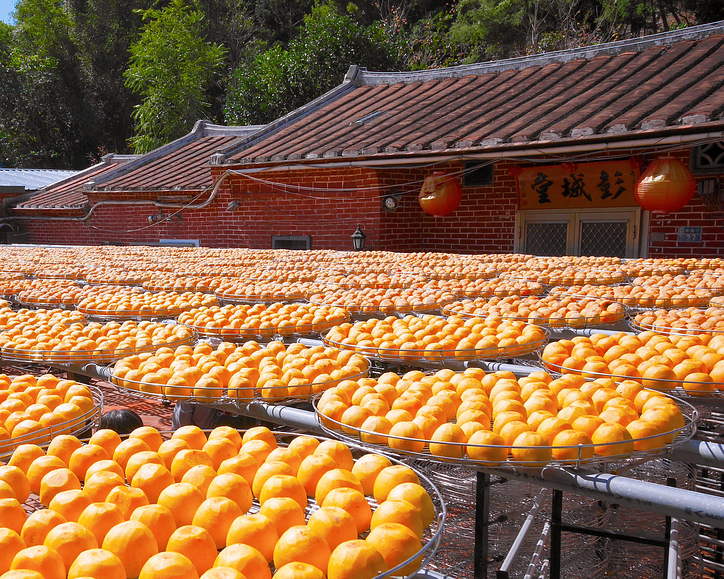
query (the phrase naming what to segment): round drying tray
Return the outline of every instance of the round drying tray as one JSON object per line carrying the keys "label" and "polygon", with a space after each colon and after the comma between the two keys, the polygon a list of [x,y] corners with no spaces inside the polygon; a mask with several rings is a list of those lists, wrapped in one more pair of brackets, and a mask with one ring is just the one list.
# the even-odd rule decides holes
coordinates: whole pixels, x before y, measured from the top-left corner
{"label": "round drying tray", "polygon": [[457,298],[448,291],[442,290],[407,290],[385,289],[381,290],[366,288],[364,289],[350,289],[322,292],[308,296],[309,303],[320,305],[328,305],[343,308],[353,314],[378,315],[385,315],[404,314],[412,312],[435,312],[440,311],[442,307],[453,302]]}
{"label": "round drying tray", "polygon": [[[634,439],[632,443],[644,445],[648,443],[654,444],[657,448],[630,451],[626,448],[632,441],[625,441],[602,444],[583,444],[572,446],[546,446],[536,447],[514,446],[471,445],[461,442],[433,441],[429,439],[413,439],[354,428],[321,414],[317,406],[318,398],[313,403],[320,428],[328,435],[348,443],[363,444],[368,448],[405,457],[454,463],[472,469],[479,467],[493,468],[504,466],[527,467],[540,467],[548,465],[562,465],[576,468],[630,458],[645,458],[668,453],[677,446],[689,440],[695,435],[698,412],[694,406],[683,400],[676,400],[685,418],[685,426],[655,435]],[[515,459],[513,455],[531,448],[548,451],[568,449],[572,451],[569,457],[557,460],[552,458],[528,460]],[[497,460],[478,460],[470,458],[468,451],[473,448],[478,452],[507,450],[507,459],[503,461]],[[438,454],[432,454],[430,450],[431,443],[445,448]],[[415,445],[425,447],[420,451],[408,450]],[[397,441],[394,448],[389,446],[389,439]],[[592,452],[594,456],[588,457],[583,454]]]}
{"label": "round drying tray", "polygon": [[328,330],[340,321],[326,323],[306,323],[302,322],[292,325],[269,326],[257,328],[235,328],[227,327],[213,328],[183,324],[197,332],[200,337],[211,338],[220,338],[231,341],[248,340],[280,340],[290,338],[312,338],[316,339],[321,337],[321,333]]}
{"label": "round drying tray", "polygon": [[[653,331],[657,333],[671,335],[698,335],[707,334],[713,336],[724,333],[724,309],[711,306],[705,310],[690,308],[680,311],[666,311],[667,316],[673,314],[677,319],[673,320],[659,319],[663,316],[654,316],[655,320],[651,320],[651,315],[644,312],[638,313],[629,323],[632,329],[640,332],[647,331]],[[671,325],[678,322],[685,325]]]}
{"label": "round drying tray", "polygon": [[21,348],[4,345],[0,348],[0,359],[19,362],[75,364],[93,362],[103,364],[108,364],[130,355],[154,351],[163,346],[174,348],[179,346],[192,344],[196,339],[195,333],[188,328],[188,336],[174,336],[167,340],[152,341],[151,338],[143,339],[141,344],[124,347],[92,348],[87,350],[82,344],[69,349],[44,349],[42,343],[34,346]]}
{"label": "round drying tray", "polygon": [[[297,383],[291,384],[285,383],[259,386],[250,384],[240,387],[218,386],[179,386],[133,380],[118,377],[111,373],[111,383],[115,385],[117,389],[133,395],[158,399],[164,401],[180,401],[195,402],[203,404],[228,404],[231,408],[238,403],[244,404],[255,401],[282,403],[294,403],[300,401],[308,401],[321,392],[338,384],[341,378],[309,383]],[[345,376],[341,380],[355,380],[369,376],[369,367],[362,372]]]}
{"label": "round drying tray", "polygon": [[658,334],[673,336],[702,335],[706,335],[715,336],[724,334],[724,327],[717,329],[707,329],[691,327],[687,328],[675,328],[662,324],[642,324],[636,323],[635,319],[629,319],[629,327],[636,332],[652,331]]}
{"label": "round drying tray", "polygon": [[308,347],[298,343],[286,345],[281,342],[271,342],[263,347],[254,340],[241,344],[222,342],[214,350],[211,345],[201,343],[196,346],[202,356],[189,359],[190,347],[174,352],[162,347],[144,361],[134,357],[118,361],[110,371],[112,384],[131,393],[166,400],[185,400],[206,403],[234,404],[256,400],[271,401],[309,400],[313,396],[345,380],[366,378],[369,374],[370,362],[366,358],[349,352],[344,355],[337,349],[325,350],[323,346]]}
{"label": "round drying tray", "polygon": [[[422,361],[441,364],[457,361],[488,360],[496,360],[522,356],[537,352],[542,349],[549,337],[546,329],[534,325],[500,320],[501,324],[518,324],[522,327],[530,327],[535,328],[533,337],[521,343],[514,338],[492,338],[485,342],[493,345],[486,347],[477,347],[478,342],[470,348],[462,339],[447,345],[437,340],[422,348],[418,347],[416,342],[407,342],[397,346],[389,342],[379,339],[376,343],[369,340],[356,341],[348,339],[334,339],[335,327],[323,338],[324,344],[346,350],[351,350],[376,360],[398,362],[407,364]],[[522,331],[517,334],[522,337]]]}
{"label": "round drying tray", "polygon": [[688,288],[681,288],[678,295],[643,295],[639,293],[632,294],[632,290],[643,287],[623,284],[612,286],[596,286],[592,285],[567,287],[563,286],[557,286],[549,289],[549,295],[573,297],[578,298],[597,298],[620,302],[630,311],[648,310],[665,308],[680,309],[691,307],[704,307],[708,304],[712,294],[704,290],[695,291]]}
{"label": "round drying tray", "polygon": [[54,300],[38,301],[27,301],[19,299],[15,299],[14,302],[18,305],[25,308],[59,309],[68,311],[72,311],[76,309],[75,305],[73,301]]}
{"label": "round drying tray", "polygon": [[321,306],[304,303],[281,304],[278,302],[266,308],[259,304],[253,306],[236,304],[220,307],[198,308],[182,314],[178,318],[179,322],[193,329],[201,336],[228,339],[263,339],[318,336],[320,332],[326,331],[336,325],[349,321],[349,315],[344,309],[333,306]]}
{"label": "round drying tray", "polygon": [[686,398],[703,401],[707,399],[714,399],[721,400],[724,396],[724,383],[714,382],[692,381],[658,378],[648,378],[636,376],[629,376],[612,373],[604,373],[592,371],[572,370],[546,361],[541,358],[540,360],[544,369],[554,375],[561,376],[568,374],[580,375],[589,380],[593,380],[601,378],[610,379],[617,383],[630,380],[640,383],[647,389],[653,390],[679,399]]}
{"label": "round drying tray", "polygon": [[[119,303],[117,307],[98,308],[85,306],[82,302],[77,305],[77,310],[93,318],[110,320],[117,319],[125,319],[145,320],[174,318],[184,312],[199,307],[216,305],[217,301],[215,297],[198,292],[186,292],[182,293],[170,292],[153,293],[148,291],[133,296],[139,298],[135,304]],[[159,301],[165,297],[170,297],[174,303],[169,304],[167,300]]]}
{"label": "round drying tray", "polygon": [[615,272],[607,271],[593,271],[587,272],[585,276],[579,276],[576,278],[575,272],[568,272],[561,270],[548,271],[542,270],[529,270],[527,271],[518,271],[500,274],[501,278],[520,281],[520,280],[533,281],[537,282],[549,287],[556,286],[573,286],[582,284],[591,284],[599,286],[610,286],[623,283],[626,281],[625,275],[619,271]]}
{"label": "round drying tray", "polygon": [[[505,320],[514,320],[552,328],[569,329],[599,328],[615,324],[623,320],[625,316],[625,309],[623,305],[613,300],[597,298],[572,298],[578,307],[571,308],[569,304],[563,305],[555,301],[553,307],[558,306],[557,311],[553,314],[546,315],[533,310],[526,314],[520,314],[520,309],[540,304],[545,305],[546,298],[528,297],[504,304],[514,307],[514,311],[507,312],[491,311],[504,301],[499,298],[465,300],[446,305],[442,310],[444,315],[456,315],[466,319],[494,314]],[[588,305],[593,308],[602,307],[604,311],[587,310]],[[560,312],[560,308],[566,308],[565,316]]]}
{"label": "round drying tray", "polygon": [[45,308],[36,310],[30,309],[9,311],[0,309],[0,331],[4,331],[21,327],[25,329],[40,326],[51,326],[56,324],[69,325],[78,323],[85,324],[87,320],[83,314],[72,310],[67,310],[56,307],[48,309]]}
{"label": "round drying tray", "polygon": [[[413,471],[420,484],[429,496],[433,507],[432,521],[423,531],[419,550],[397,566],[383,573],[375,575],[375,579],[411,579],[419,574],[420,570],[426,567],[435,556],[440,546],[447,515],[445,500],[440,491],[427,475],[418,466],[405,464],[394,457],[387,457],[392,465],[401,465]],[[277,441],[277,446],[283,448],[289,445],[293,439],[301,435],[284,432],[271,431]],[[47,508],[39,502],[37,495],[31,494],[23,505],[26,511],[30,513]],[[359,444],[348,444],[349,449],[355,462],[366,455],[371,454],[370,450]],[[303,510],[305,523],[320,507],[313,497],[307,499],[307,505]],[[257,514],[260,510],[259,500],[255,498],[246,514]],[[373,512],[378,508],[379,504],[372,496],[364,496]],[[165,441],[173,437],[172,432],[158,431]],[[88,444],[89,437],[79,437],[82,444]],[[324,436],[314,437],[321,442],[327,440]],[[366,532],[359,535],[358,538],[366,538]],[[246,431],[240,429],[239,434],[243,436]],[[399,571],[406,567],[404,574]],[[0,529],[4,526],[0,520]],[[273,563],[270,572],[274,572]],[[208,436],[209,430],[203,432]],[[126,434],[121,437],[126,440]],[[41,445],[47,447],[47,443]]]}
{"label": "round drying tray", "polygon": [[214,291],[213,293],[221,302],[232,304],[256,304],[254,303],[267,304],[277,302],[288,303],[297,302],[301,302],[305,300],[305,292],[301,290],[290,290],[282,293],[270,292],[269,294],[256,292],[248,293],[235,293],[220,291]]}
{"label": "round drying tray", "polygon": [[379,361],[396,362],[408,365],[417,361],[423,361],[442,365],[453,362],[481,360],[499,360],[522,356],[537,352],[543,347],[547,340],[547,337],[529,345],[523,346],[519,345],[479,349],[416,349],[371,347],[367,346],[351,346],[347,344],[331,341],[325,338],[323,341],[325,345],[336,347],[345,350],[352,350],[365,356]]}
{"label": "round drying tray", "polygon": [[80,435],[98,427],[103,410],[103,392],[95,386],[86,385],[92,394],[94,404],[92,409],[70,419],[19,437],[4,440],[0,440],[0,461],[6,461],[15,449],[22,444],[31,444],[42,445],[47,444],[56,436],[63,434]]}

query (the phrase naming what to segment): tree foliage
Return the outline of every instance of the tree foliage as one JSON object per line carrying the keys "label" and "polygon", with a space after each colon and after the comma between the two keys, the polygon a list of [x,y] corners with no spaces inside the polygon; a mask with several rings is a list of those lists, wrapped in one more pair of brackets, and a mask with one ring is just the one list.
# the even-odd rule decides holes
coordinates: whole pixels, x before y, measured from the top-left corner
{"label": "tree foliage", "polygon": [[380,26],[366,27],[359,24],[347,14],[342,14],[333,4],[316,4],[312,9],[311,14],[304,19],[304,25],[297,36],[283,49],[279,44],[258,55],[249,66],[236,69],[229,92],[225,112],[228,123],[251,124],[266,123],[308,102],[341,83],[351,64],[357,64],[379,70],[394,67],[396,60],[388,40]]}
{"label": "tree foliage", "polygon": [[145,22],[139,40],[131,46],[130,64],[125,73],[126,85],[144,99],[134,109],[135,133],[130,143],[136,152],[141,153],[149,151],[188,132],[196,120],[203,117],[209,106],[205,93],[215,74],[222,66],[225,51],[223,47],[207,42],[199,33],[199,27],[204,15],[200,11],[189,9],[182,0],[173,0],[165,9],[147,9],[143,15]]}
{"label": "tree foliage", "polygon": [[225,0],[18,0],[13,26],[0,23],[0,165],[55,168],[83,168],[105,152],[145,151],[186,133],[201,116],[219,123],[259,124],[272,120],[316,98],[340,83],[352,63],[374,70],[419,70],[570,48],[633,37],[724,19],[723,0],[316,0]]}

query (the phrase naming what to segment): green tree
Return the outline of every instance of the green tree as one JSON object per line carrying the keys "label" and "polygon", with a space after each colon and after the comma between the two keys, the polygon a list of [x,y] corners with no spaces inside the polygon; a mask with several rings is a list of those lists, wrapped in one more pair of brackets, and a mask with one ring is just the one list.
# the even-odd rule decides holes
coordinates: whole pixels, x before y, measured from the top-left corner
{"label": "green tree", "polygon": [[255,0],[193,0],[192,6],[203,12],[204,16],[202,29],[204,38],[209,42],[223,46],[226,50],[224,62],[218,73],[219,82],[211,85],[207,91],[207,98],[209,103],[208,118],[223,122],[223,109],[226,99],[226,90],[228,82],[234,70],[241,65],[248,62],[259,52],[257,39],[262,32],[254,20]]}
{"label": "green tree", "polygon": [[451,29],[451,39],[459,45],[462,51],[468,55],[467,61],[478,61],[509,57],[538,51],[538,46],[544,34],[555,28],[555,8],[556,0],[463,0],[459,3],[457,18]]}
{"label": "green tree", "polygon": [[411,26],[409,32],[405,34],[403,41],[408,49],[403,52],[407,55],[404,67],[413,70],[431,69],[457,65],[464,60],[465,56],[462,46],[452,41],[450,34],[451,27],[455,21],[456,12],[454,6],[452,9],[439,12],[416,22]]}
{"label": "green tree", "polygon": [[130,55],[129,47],[137,38],[141,23],[141,11],[150,7],[154,0],[73,0],[67,4],[74,28],[74,35],[84,79],[83,95],[91,110],[92,126],[86,128],[91,148],[86,154],[93,154],[94,150],[125,152],[133,132],[132,112],[139,99],[124,83],[123,71],[127,68]]}
{"label": "green tree", "polygon": [[17,23],[10,32],[9,49],[2,65],[5,78],[2,89],[4,96],[0,113],[0,131],[3,135],[3,157],[10,163],[28,166],[63,167],[76,167],[85,163],[79,152],[87,147],[85,127],[88,107],[82,93],[83,75],[77,58],[78,50],[74,40],[72,22],[63,7],[50,0],[22,0],[17,6],[15,14]]}
{"label": "green tree", "polygon": [[270,42],[281,42],[285,44],[290,42],[303,22],[305,15],[309,13],[313,5],[313,0],[255,0],[255,20],[259,27],[261,38]]}
{"label": "green tree", "polygon": [[[683,27],[694,23],[689,18],[692,10],[695,15],[700,7],[706,12],[709,6],[719,3],[719,14],[722,15],[721,3],[716,0],[712,3],[707,0],[695,0],[691,2],[684,0],[601,0],[603,12],[599,22],[602,28],[613,31],[614,37],[619,35],[624,37],[637,36],[665,31],[678,27]],[[700,20],[701,24],[707,20]]]}
{"label": "green tree", "polygon": [[206,92],[223,64],[225,49],[207,41],[199,34],[203,15],[200,11],[191,9],[181,0],[173,0],[163,10],[149,9],[142,14],[145,22],[139,40],[131,46],[131,56],[129,68],[125,72],[126,85],[142,97],[142,102],[134,109],[135,134],[131,141],[133,149],[140,153],[149,151],[188,132],[196,120],[203,117],[209,106]]}
{"label": "green tree", "polygon": [[248,67],[240,67],[235,71],[228,94],[225,110],[227,122],[239,124],[256,124],[269,122],[290,111],[307,103],[342,82],[343,77],[351,64],[358,64],[374,70],[389,70],[395,67],[397,62],[395,52],[381,26],[364,27],[357,23],[348,15],[343,14],[332,4],[315,4],[309,16],[305,17],[303,27],[285,50],[279,44],[258,55]]}

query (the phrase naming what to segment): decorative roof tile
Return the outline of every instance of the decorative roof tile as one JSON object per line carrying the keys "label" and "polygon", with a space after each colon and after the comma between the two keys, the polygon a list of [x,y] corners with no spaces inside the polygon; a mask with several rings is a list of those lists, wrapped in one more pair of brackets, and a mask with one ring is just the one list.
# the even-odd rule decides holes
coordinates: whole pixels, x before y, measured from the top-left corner
{"label": "decorative roof tile", "polygon": [[241,139],[257,132],[261,126],[231,127],[213,125],[205,121],[198,121],[191,132],[183,137],[139,157],[119,170],[102,176],[89,184],[89,190],[101,192],[167,192],[171,193],[184,192],[200,192],[213,184],[209,168],[210,157],[220,148],[232,146]]}
{"label": "decorative roof tile", "polygon": [[104,162],[89,168],[75,176],[43,190],[34,196],[16,205],[12,210],[15,215],[59,214],[68,215],[84,215],[88,210],[88,194],[92,193],[111,199],[118,194],[143,191],[167,195],[201,192],[212,184],[209,162],[214,152],[221,146],[232,145],[240,139],[253,134],[262,127],[257,126],[241,127],[226,127],[214,125],[200,120],[189,134],[144,155],[109,155],[104,158]]}
{"label": "decorative roof tile", "polygon": [[716,23],[638,39],[497,62],[417,72],[378,73],[352,67],[339,87],[271,124],[259,132],[219,151],[213,163],[229,165],[304,159],[400,156],[501,150],[524,143],[551,146],[570,143],[583,137],[607,140],[618,134],[633,139],[685,131],[721,131],[724,125],[724,23]]}

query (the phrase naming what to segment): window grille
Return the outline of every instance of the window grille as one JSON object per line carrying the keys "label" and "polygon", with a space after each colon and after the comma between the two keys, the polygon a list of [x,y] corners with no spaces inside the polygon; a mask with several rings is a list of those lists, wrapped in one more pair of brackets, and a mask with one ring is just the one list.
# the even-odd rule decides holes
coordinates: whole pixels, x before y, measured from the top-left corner
{"label": "window grille", "polygon": [[568,231],[568,223],[542,222],[544,223],[528,223],[526,226],[526,246],[525,253],[534,255],[557,256],[562,256],[566,254]]}
{"label": "window grille", "polygon": [[720,141],[692,148],[692,170],[696,172],[703,173],[719,172],[724,170],[724,141]]}
{"label": "window grille", "polygon": [[628,223],[624,222],[581,222],[581,242],[580,255],[587,256],[595,256],[626,257],[627,241],[627,229]]}

